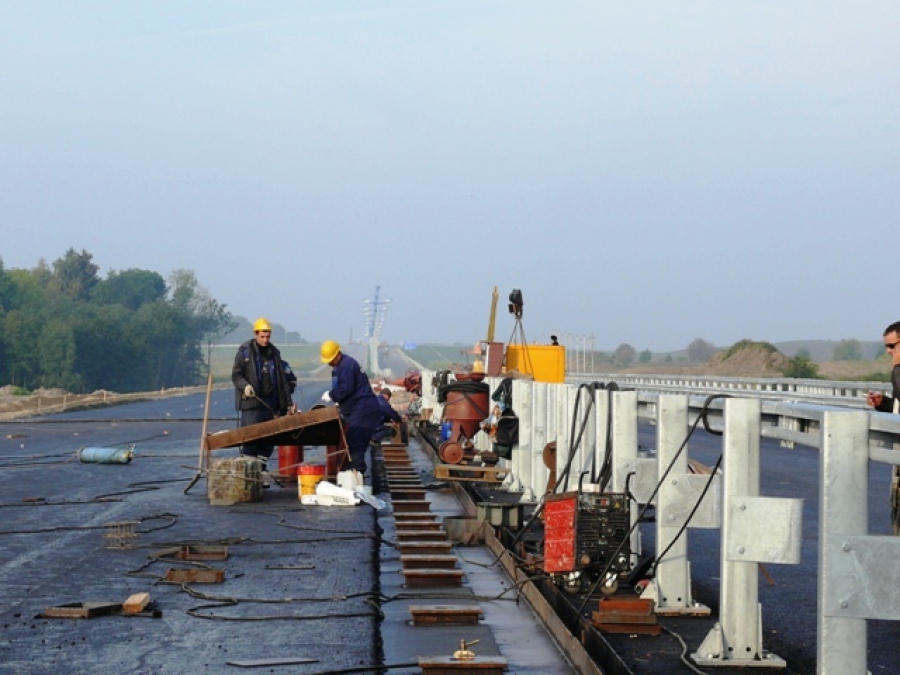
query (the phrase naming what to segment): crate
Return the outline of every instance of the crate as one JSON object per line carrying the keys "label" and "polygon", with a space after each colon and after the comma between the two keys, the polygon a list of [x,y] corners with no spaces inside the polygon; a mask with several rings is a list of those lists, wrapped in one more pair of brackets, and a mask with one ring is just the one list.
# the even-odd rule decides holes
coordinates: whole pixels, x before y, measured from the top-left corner
{"label": "crate", "polygon": [[566,355],[565,348],[561,346],[543,345],[515,345],[511,344],[507,346],[505,365],[507,371],[515,371],[526,374],[531,374],[536,382],[561,383],[565,382],[565,367]]}

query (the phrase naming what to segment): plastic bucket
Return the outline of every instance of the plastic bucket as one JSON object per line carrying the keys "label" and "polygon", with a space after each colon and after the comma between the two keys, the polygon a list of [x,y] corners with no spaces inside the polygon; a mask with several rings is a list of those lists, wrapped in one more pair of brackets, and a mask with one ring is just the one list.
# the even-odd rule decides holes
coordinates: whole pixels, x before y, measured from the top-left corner
{"label": "plastic bucket", "polygon": [[299,467],[298,475],[299,489],[299,495],[314,495],[316,490],[316,486],[325,478],[325,466],[317,464],[304,464]]}
{"label": "plastic bucket", "polygon": [[278,446],[278,474],[281,476],[297,476],[299,472],[299,465],[303,460],[303,446],[288,445],[286,446]]}

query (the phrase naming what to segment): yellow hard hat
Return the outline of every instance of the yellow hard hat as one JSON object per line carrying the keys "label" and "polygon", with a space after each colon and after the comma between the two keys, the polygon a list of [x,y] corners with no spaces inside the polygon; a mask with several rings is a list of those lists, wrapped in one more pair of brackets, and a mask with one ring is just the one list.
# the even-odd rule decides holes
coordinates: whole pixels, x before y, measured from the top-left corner
{"label": "yellow hard hat", "polygon": [[326,364],[330,363],[340,352],[340,346],[334,340],[328,340],[323,342],[321,348],[321,361]]}
{"label": "yellow hard hat", "polygon": [[267,319],[263,317],[260,317],[254,322],[253,327],[253,332],[267,331],[271,332],[271,327]]}

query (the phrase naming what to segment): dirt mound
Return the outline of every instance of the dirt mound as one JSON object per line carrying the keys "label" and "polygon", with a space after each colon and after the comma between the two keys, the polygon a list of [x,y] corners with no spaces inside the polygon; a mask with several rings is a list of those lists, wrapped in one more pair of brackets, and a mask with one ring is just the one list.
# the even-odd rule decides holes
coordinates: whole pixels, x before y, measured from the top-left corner
{"label": "dirt mound", "polygon": [[740,377],[781,377],[789,362],[789,358],[766,343],[749,343],[741,346],[736,345],[731,349],[717,353],[710,360],[706,369],[707,373],[713,375]]}

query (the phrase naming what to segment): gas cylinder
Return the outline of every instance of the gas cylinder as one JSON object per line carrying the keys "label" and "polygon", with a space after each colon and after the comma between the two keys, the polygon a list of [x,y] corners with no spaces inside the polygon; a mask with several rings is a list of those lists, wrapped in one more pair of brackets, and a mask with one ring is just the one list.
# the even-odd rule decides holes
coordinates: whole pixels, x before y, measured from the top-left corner
{"label": "gas cylinder", "polygon": [[82,447],[76,453],[80,462],[85,463],[98,463],[125,464],[130,463],[134,455],[134,445],[124,447]]}

